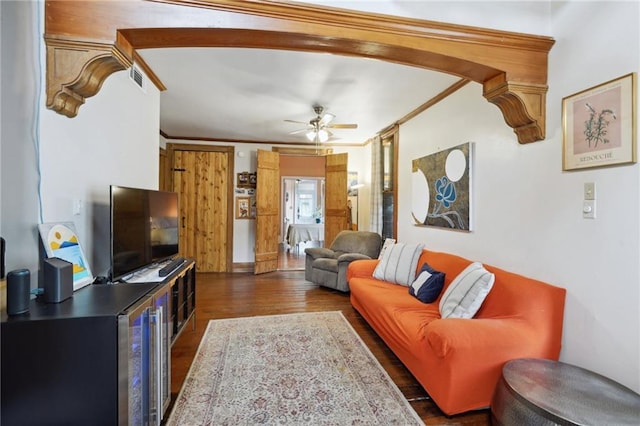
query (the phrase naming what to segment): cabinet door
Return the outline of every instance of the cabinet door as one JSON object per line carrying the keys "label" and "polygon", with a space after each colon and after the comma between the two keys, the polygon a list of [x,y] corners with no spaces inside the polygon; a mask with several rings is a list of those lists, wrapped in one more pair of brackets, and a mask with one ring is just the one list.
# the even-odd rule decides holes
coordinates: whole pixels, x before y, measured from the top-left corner
{"label": "cabinet door", "polygon": [[173,336],[174,340],[180,331],[184,324],[185,319],[184,313],[185,295],[183,289],[184,273],[177,278],[173,284],[172,291],[173,298],[172,303]]}
{"label": "cabinet door", "polygon": [[121,360],[120,364],[124,370],[119,372],[119,378],[127,382],[126,386],[119,395],[121,408],[126,406],[126,410],[121,410],[121,414],[126,413],[127,424],[133,426],[150,424],[151,418],[151,408],[155,398],[151,388],[153,382],[151,373],[152,365],[151,358],[152,332],[150,326],[150,312],[152,308],[151,298],[145,300],[119,318],[122,339],[120,353],[127,358]]}
{"label": "cabinet door", "polygon": [[195,265],[188,271],[187,271],[185,276],[188,281],[188,317],[190,316],[194,313],[196,304],[196,280]]}

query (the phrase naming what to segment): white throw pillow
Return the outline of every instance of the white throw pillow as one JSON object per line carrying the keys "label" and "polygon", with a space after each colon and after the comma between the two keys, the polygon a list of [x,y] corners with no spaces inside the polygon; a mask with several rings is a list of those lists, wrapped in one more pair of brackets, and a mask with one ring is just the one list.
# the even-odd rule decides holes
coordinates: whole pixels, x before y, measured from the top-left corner
{"label": "white throw pillow", "polygon": [[474,262],[462,271],[453,281],[447,289],[441,299],[439,307],[442,318],[472,318],[479,309],[494,284],[495,276],[484,268],[482,264],[478,262]]}
{"label": "white throw pillow", "polygon": [[387,250],[388,248],[392,246],[396,243],[396,239],[388,238],[386,238],[382,247],[379,254],[378,259],[381,259],[383,255]]}
{"label": "white throw pillow", "polygon": [[383,255],[375,269],[373,275],[377,279],[407,286],[411,285],[415,279],[415,275],[418,261],[423,249],[424,245],[419,243],[415,244],[396,243],[386,249]]}

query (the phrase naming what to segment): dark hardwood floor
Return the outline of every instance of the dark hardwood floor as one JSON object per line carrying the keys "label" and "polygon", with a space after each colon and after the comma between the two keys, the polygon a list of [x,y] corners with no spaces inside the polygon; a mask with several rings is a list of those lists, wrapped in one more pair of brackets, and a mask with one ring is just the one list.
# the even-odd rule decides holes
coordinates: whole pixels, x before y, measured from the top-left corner
{"label": "dark hardwood floor", "polygon": [[[341,311],[379,361],[425,423],[429,425],[490,425],[490,415],[488,410],[484,410],[446,417],[428,397],[419,384],[362,318],[351,306],[348,295],[329,289],[319,287],[304,280],[304,271],[298,270],[280,271],[257,276],[250,273],[198,273],[196,289],[196,316],[192,323],[187,325],[174,344],[172,350],[172,399],[175,400],[186,376],[208,322],[212,319],[322,311]],[[291,259],[291,268],[294,263],[296,259]]]}

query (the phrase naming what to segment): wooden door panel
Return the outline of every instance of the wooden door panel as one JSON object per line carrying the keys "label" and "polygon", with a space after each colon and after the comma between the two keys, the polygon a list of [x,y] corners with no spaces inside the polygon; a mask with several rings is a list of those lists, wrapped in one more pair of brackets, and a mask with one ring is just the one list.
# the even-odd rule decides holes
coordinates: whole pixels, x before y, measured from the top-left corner
{"label": "wooden door panel", "polygon": [[193,218],[188,213],[195,210],[193,193],[195,192],[191,189],[195,185],[194,168],[192,159],[183,151],[176,151],[174,155],[173,176],[173,191],[179,193],[179,208],[180,226],[179,241],[180,255],[184,257],[196,258],[194,222]]}
{"label": "wooden door panel", "polygon": [[196,181],[196,187],[198,198],[195,214],[197,218],[195,226],[197,258],[201,262],[198,266],[199,270],[211,272],[222,272],[226,270],[226,237],[227,219],[225,214],[227,210],[227,190],[225,178],[227,174],[227,154],[218,152],[197,152]]}
{"label": "wooden door panel", "polygon": [[228,164],[228,154],[224,152],[198,151],[176,151],[174,153],[174,190],[180,194],[180,213],[181,221],[180,246],[181,256],[196,258],[197,269],[202,272],[223,272],[227,270],[227,240],[229,219],[227,213],[228,209],[228,184],[227,180]]}
{"label": "wooden door panel", "polygon": [[277,270],[278,236],[280,216],[279,209],[280,198],[279,193],[279,180],[280,176],[279,163],[279,153],[270,151],[258,150],[257,155],[257,176],[256,199],[256,230],[255,253],[255,266],[254,273],[259,274]]}
{"label": "wooden door panel", "polygon": [[348,153],[326,155],[325,178],[325,246],[329,246],[339,232],[348,228],[347,201],[347,171]]}

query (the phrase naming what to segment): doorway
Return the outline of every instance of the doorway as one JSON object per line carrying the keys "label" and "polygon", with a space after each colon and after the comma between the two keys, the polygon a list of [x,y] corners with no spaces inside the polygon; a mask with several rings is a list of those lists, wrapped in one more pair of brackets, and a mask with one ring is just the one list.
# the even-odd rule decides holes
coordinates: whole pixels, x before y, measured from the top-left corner
{"label": "doorway", "polygon": [[325,178],[319,177],[282,176],[281,181],[282,204],[281,209],[281,260],[279,270],[295,270],[304,269],[304,249],[308,247],[320,247],[324,239],[324,202]]}
{"label": "doorway", "polygon": [[[347,170],[348,154],[344,153],[307,157],[307,161],[302,162],[289,156],[273,152],[258,150],[256,201],[256,259],[254,273],[259,274],[274,271],[280,268],[279,261],[279,246],[283,246],[282,227],[285,219],[281,212],[283,194],[279,194],[282,182],[280,176],[301,176],[315,178],[325,178],[324,191],[320,190],[324,197],[322,213],[319,224],[312,223],[308,226],[322,225],[324,235],[316,237],[321,245],[327,241],[333,241],[338,233],[347,228]],[[303,256],[299,246],[298,257]],[[313,208],[309,205],[304,208]]]}
{"label": "doorway", "polygon": [[298,152],[292,153],[288,150],[280,155],[280,216],[278,254],[278,270],[299,270],[304,269],[304,248],[309,247],[320,247],[322,243],[318,239],[318,232],[322,236],[323,229],[307,229],[307,232],[312,232],[316,240],[307,242],[301,241],[296,244],[289,245],[287,239],[287,233],[291,224],[301,227],[306,226],[312,227],[318,219],[323,226],[325,215],[325,181],[326,155],[316,155],[315,150],[303,151],[298,148]]}

